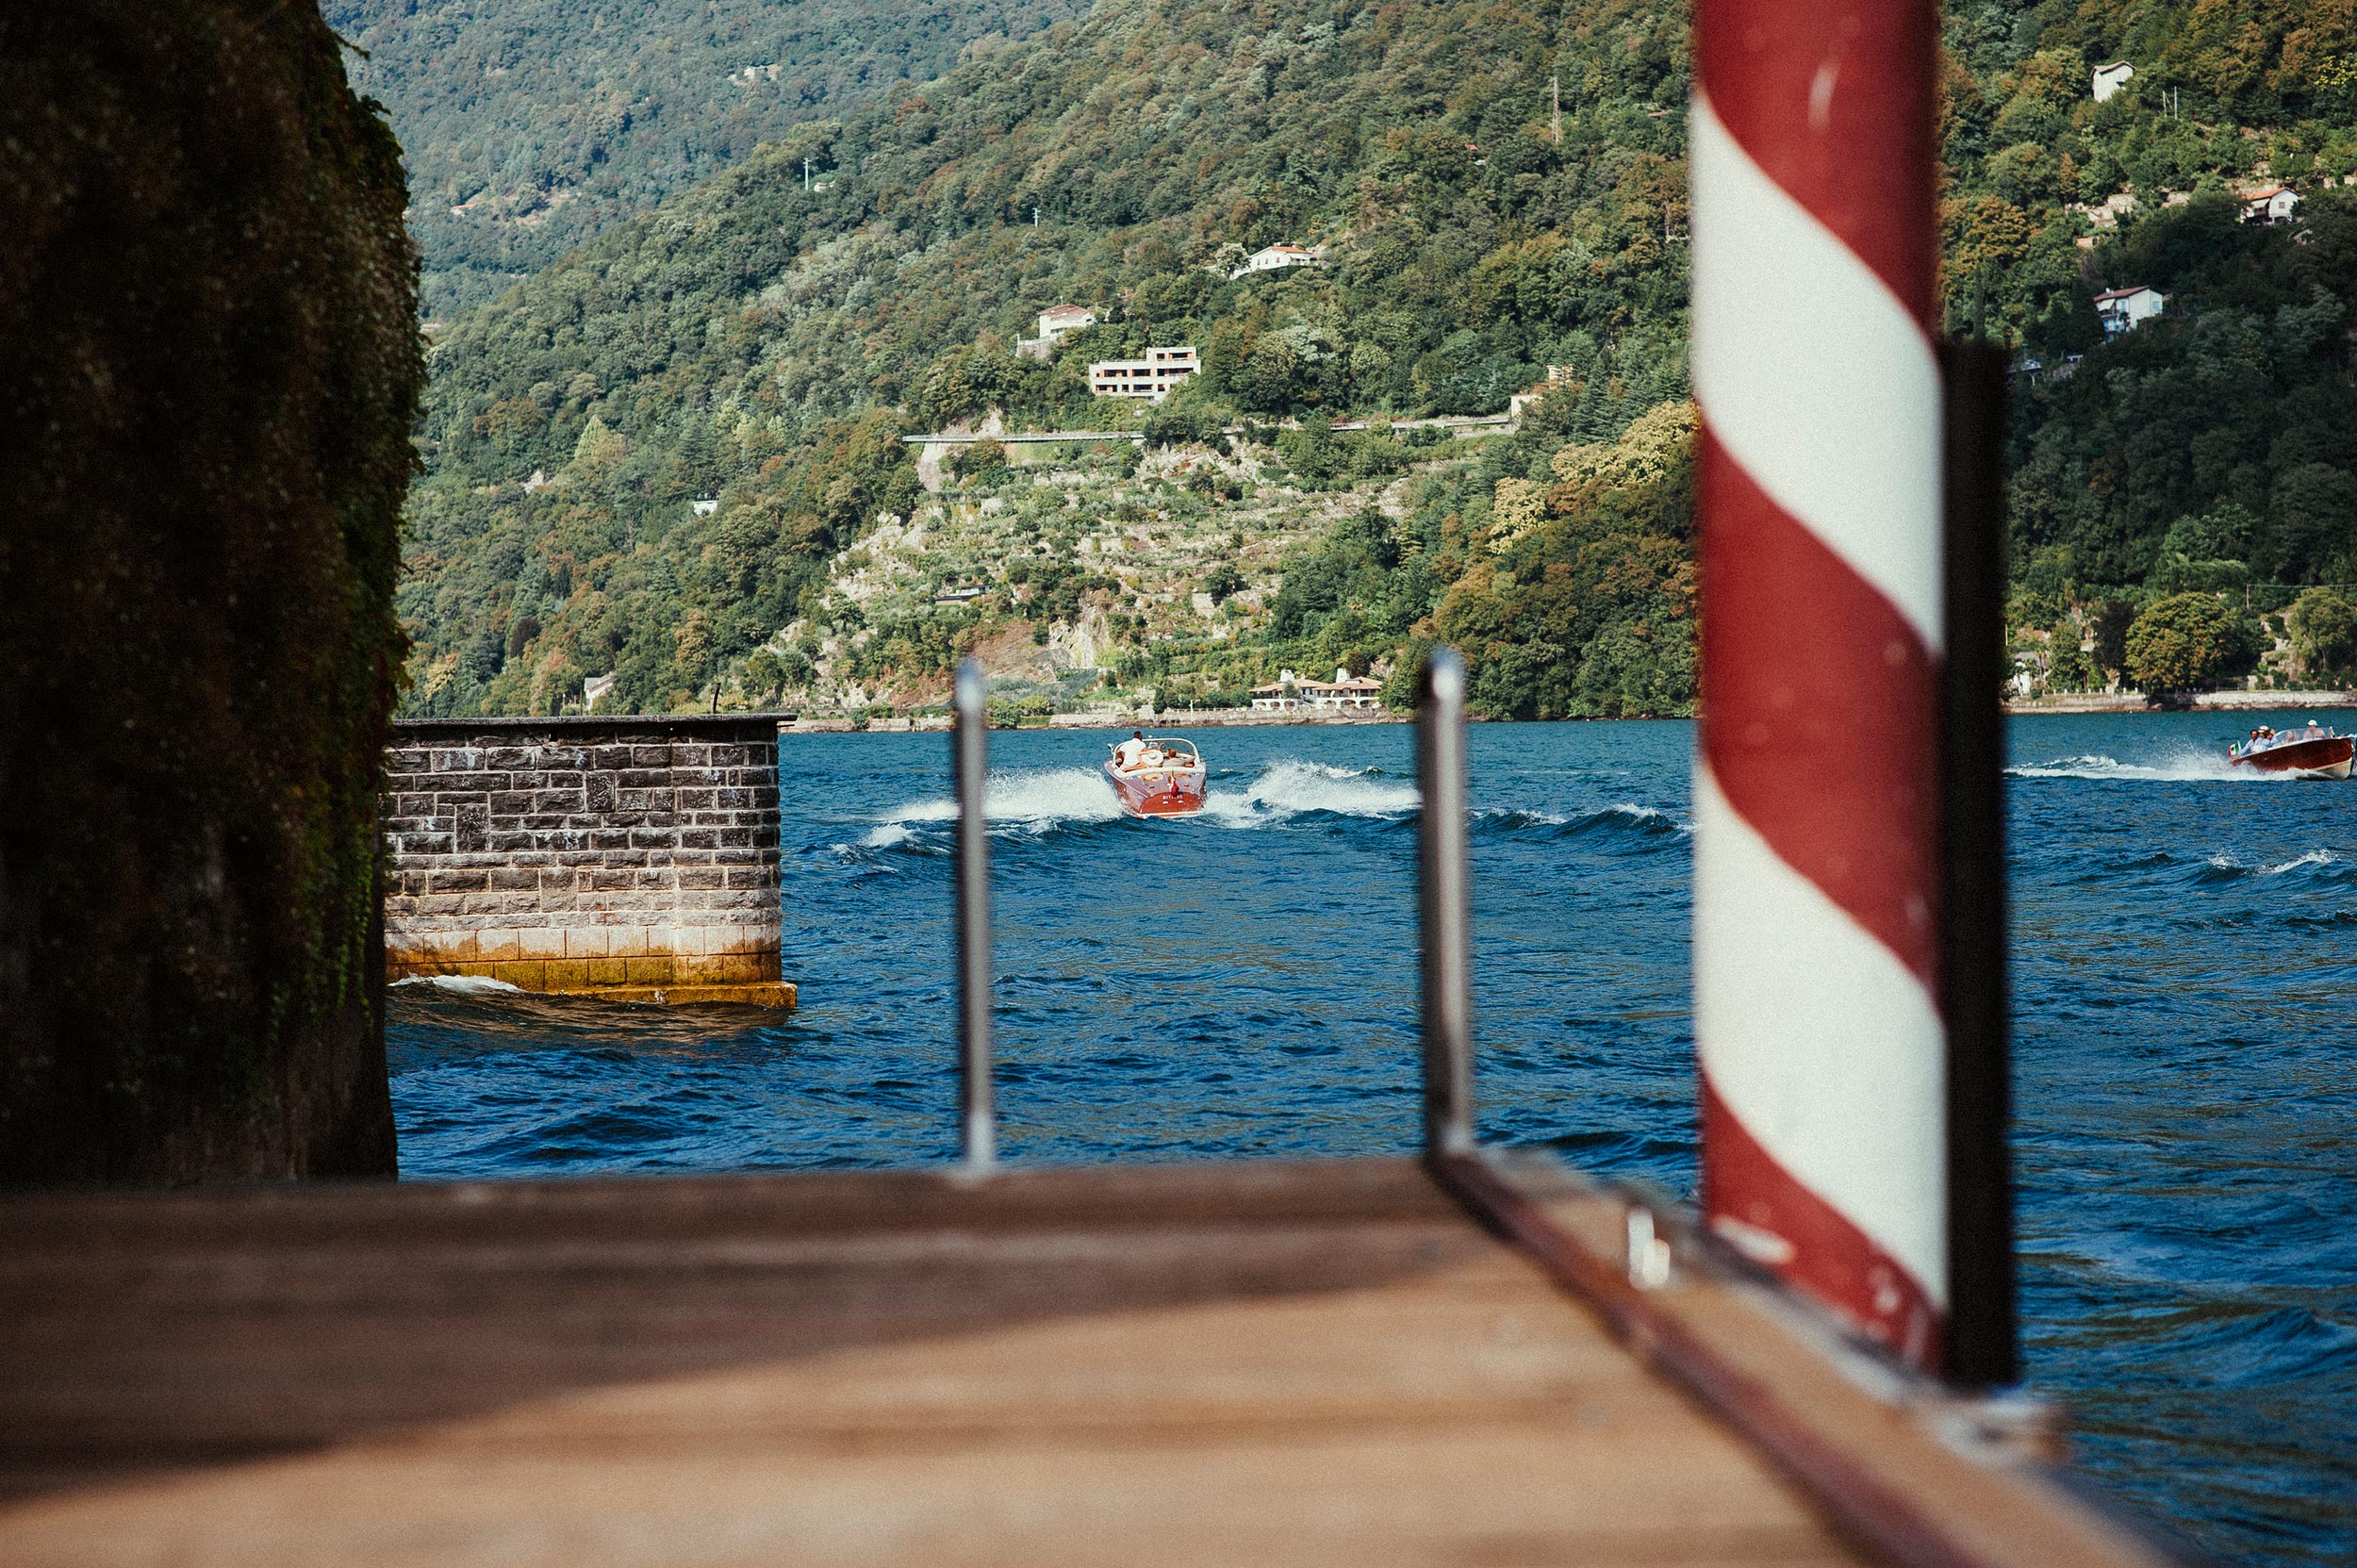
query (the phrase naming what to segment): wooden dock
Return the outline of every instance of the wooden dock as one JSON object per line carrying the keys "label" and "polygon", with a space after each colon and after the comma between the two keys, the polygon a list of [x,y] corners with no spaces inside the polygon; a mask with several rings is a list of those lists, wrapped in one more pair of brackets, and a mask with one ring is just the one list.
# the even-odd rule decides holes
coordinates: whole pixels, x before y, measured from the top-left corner
{"label": "wooden dock", "polygon": [[35,1197],[9,1201],[0,1246],[0,1560],[12,1565],[207,1564],[2141,1564],[2163,1560],[2050,1478],[2034,1440],[1838,1344],[1825,1323],[1681,1242],[1673,1261],[1651,1244],[1653,1214],[1545,1164],[1467,1154],[1435,1160],[583,1181]]}

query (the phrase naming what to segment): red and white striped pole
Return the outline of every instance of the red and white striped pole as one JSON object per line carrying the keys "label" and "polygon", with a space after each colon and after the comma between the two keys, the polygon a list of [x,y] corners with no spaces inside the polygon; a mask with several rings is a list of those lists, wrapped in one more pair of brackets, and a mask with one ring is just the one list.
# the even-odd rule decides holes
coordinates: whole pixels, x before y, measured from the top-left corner
{"label": "red and white striped pole", "polygon": [[1697,0],[1690,140],[1693,253],[1691,376],[1704,424],[1699,457],[1703,697],[1696,780],[1695,979],[1706,1214],[1714,1230],[1922,1366],[1937,1364],[1947,1291],[1943,1105],[1944,1028],[1938,1006],[1941,384],[1936,351],[1936,7],[1930,0]]}

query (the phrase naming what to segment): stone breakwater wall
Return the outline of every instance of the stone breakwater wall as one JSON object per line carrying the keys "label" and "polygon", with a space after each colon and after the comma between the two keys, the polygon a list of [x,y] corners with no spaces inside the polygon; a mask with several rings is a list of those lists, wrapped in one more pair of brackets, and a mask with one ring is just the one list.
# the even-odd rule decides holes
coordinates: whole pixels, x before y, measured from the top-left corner
{"label": "stone breakwater wall", "polygon": [[586,995],[620,1000],[794,1005],[794,987],[782,977],[777,715],[399,721],[387,748],[384,825],[388,853],[384,916],[388,979],[461,975],[493,978],[532,991]]}

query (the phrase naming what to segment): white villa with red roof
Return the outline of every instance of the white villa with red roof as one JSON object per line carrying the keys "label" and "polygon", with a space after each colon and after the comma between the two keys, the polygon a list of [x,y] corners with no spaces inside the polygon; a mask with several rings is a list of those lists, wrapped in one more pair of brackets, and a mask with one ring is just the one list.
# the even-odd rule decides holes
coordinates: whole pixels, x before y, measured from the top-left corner
{"label": "white villa with red roof", "polygon": [[2280,183],[2244,190],[2240,194],[2243,221],[2273,223],[2290,220],[2300,198],[2296,191]]}
{"label": "white villa with red roof", "polygon": [[1289,669],[1281,671],[1278,681],[1251,688],[1251,705],[1254,710],[1270,712],[1370,710],[1380,707],[1379,694],[1383,684],[1368,676],[1352,676],[1339,666],[1331,682],[1301,678]]}

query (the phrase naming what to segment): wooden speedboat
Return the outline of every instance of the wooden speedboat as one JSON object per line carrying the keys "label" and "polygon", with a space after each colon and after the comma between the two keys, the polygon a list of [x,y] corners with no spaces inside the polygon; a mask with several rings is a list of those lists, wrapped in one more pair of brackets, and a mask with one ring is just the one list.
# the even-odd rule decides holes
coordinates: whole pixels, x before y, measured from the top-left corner
{"label": "wooden speedboat", "polygon": [[1146,737],[1126,767],[1118,745],[1103,766],[1126,815],[1138,818],[1185,817],[1204,810],[1206,771],[1196,749],[1191,741],[1170,737]]}
{"label": "wooden speedboat", "polygon": [[2352,756],[2357,754],[2357,737],[2338,734],[2311,720],[2305,728],[2279,733],[2263,730],[2247,742],[2229,750],[2230,764],[2269,773],[2286,773],[2304,778],[2346,780],[2351,776]]}

